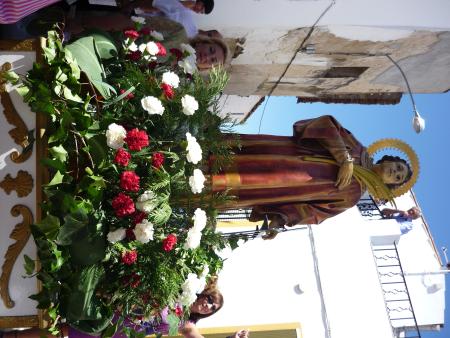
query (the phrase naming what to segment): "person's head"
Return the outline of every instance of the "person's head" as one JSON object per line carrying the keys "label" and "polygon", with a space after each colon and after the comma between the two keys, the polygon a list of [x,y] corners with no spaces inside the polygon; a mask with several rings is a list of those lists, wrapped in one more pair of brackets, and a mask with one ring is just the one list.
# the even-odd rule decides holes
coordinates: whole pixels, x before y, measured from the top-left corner
{"label": "person's head", "polygon": [[217,288],[217,278],[213,277],[205,288],[201,293],[197,295],[196,301],[191,305],[190,310],[190,315],[189,320],[196,322],[200,319],[208,317],[212,315],[222,308],[224,301],[223,296]]}
{"label": "person's head", "polygon": [[199,70],[203,70],[212,68],[213,66],[222,65],[226,63],[229,55],[229,50],[227,45],[223,39],[205,36],[206,35],[199,35],[190,41],[190,43],[196,51],[197,62],[197,66]]}
{"label": "person's head", "polygon": [[408,215],[413,219],[417,219],[417,218],[421,217],[422,214],[420,209],[417,207],[413,207],[408,210],[407,211]]}
{"label": "person's head", "polygon": [[393,156],[385,155],[374,165],[374,170],[381,178],[386,185],[390,188],[397,188],[410,179],[412,175],[412,171],[408,163],[403,159],[397,156]]}
{"label": "person's head", "polygon": [[214,7],[214,0],[197,0],[192,8],[193,11],[200,14],[207,14],[211,13]]}

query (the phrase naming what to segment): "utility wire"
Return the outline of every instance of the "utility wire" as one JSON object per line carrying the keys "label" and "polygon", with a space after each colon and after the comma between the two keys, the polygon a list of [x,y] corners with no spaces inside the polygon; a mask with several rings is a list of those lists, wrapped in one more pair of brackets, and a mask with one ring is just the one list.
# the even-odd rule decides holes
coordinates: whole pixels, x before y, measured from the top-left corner
{"label": "utility wire", "polygon": [[295,59],[300,50],[302,50],[304,46],[307,41],[311,36],[316,26],[323,17],[331,8],[331,7],[335,5],[336,1],[332,0],[328,7],[323,11],[310,28],[306,36],[302,41],[300,45],[292,56],[289,62],[282,73],[269,92],[267,96],[267,99],[264,106],[259,125],[258,130],[258,134],[260,134],[262,122],[268,102],[272,94],[287,72],[292,63]]}

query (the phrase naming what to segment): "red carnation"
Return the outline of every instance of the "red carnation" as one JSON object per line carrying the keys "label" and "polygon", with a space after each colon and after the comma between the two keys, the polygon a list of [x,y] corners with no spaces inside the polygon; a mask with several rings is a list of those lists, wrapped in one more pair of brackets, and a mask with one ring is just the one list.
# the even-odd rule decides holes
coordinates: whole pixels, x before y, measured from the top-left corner
{"label": "red carnation", "polygon": [[159,169],[163,164],[165,159],[164,154],[160,153],[161,152],[157,152],[152,155],[152,165],[157,169]]}
{"label": "red carnation", "polygon": [[130,197],[123,193],[119,193],[116,197],[113,198],[112,202],[112,206],[114,210],[117,217],[125,217],[125,216],[133,214],[135,211],[135,206],[133,201]]}
{"label": "red carnation", "polygon": [[177,239],[176,235],[173,234],[169,234],[163,241],[163,247],[164,251],[168,252],[170,251],[174,248],[177,243]]}
{"label": "red carnation", "polygon": [[183,57],[183,53],[180,49],[174,48],[169,49],[170,53],[176,57],[177,61],[180,61]]}
{"label": "red carnation", "polygon": [[[130,94],[129,92],[125,98],[129,100],[134,98],[134,95],[131,91]],[[123,94],[127,91],[123,89],[120,89],[119,92],[121,96]]]}
{"label": "red carnation", "polygon": [[132,61],[139,61],[141,59],[142,53],[138,50],[136,51],[132,51],[127,54],[127,58]]}
{"label": "red carnation", "polygon": [[125,149],[121,148],[119,148],[116,153],[114,160],[115,163],[122,166],[127,166],[129,163],[130,158],[131,160],[131,155]]}
{"label": "red carnation", "polygon": [[133,216],[133,223],[136,224],[142,223],[143,220],[147,218],[147,214],[145,212],[139,211],[140,212],[136,212]]}
{"label": "red carnation", "polygon": [[161,85],[161,89],[162,89],[166,98],[170,100],[171,99],[173,98],[175,94],[173,88],[169,85],[165,83],[162,83]]}
{"label": "red carnation", "polygon": [[164,56],[162,57],[166,56],[167,53],[165,48],[161,43],[157,42],[156,43],[157,47],[158,45],[159,50],[157,54],[157,56]]}
{"label": "red carnation", "polygon": [[120,177],[120,187],[125,190],[127,191],[131,191],[135,192],[139,191],[140,186],[139,185],[140,181],[140,177],[133,171],[123,171]]}
{"label": "red carnation", "polygon": [[127,264],[125,265],[130,265],[134,264],[137,260],[137,257],[138,255],[136,250],[129,250],[131,251],[126,251],[122,253],[122,263]]}
{"label": "red carnation", "polygon": [[157,62],[156,61],[152,61],[148,63],[148,69],[150,70],[154,70],[156,67],[157,66]]}
{"label": "red carnation", "polygon": [[143,27],[139,32],[143,35],[149,35],[152,31],[151,29],[147,27]]}
{"label": "red carnation", "polygon": [[148,146],[149,144],[148,136],[145,131],[141,131],[136,128],[133,129],[127,132],[126,138],[124,139],[127,144],[129,149],[133,151],[139,151],[144,147]]}
{"label": "red carnation", "polygon": [[178,305],[175,309],[175,314],[179,317],[181,317],[183,313],[183,311],[181,307],[179,306]]}
{"label": "red carnation", "polygon": [[131,228],[127,228],[126,231],[126,237],[129,241],[133,241],[137,238],[136,237],[133,230],[135,229]]}
{"label": "red carnation", "polygon": [[124,34],[126,37],[134,40],[138,38],[139,37],[139,33],[135,30],[126,30],[125,29]]}

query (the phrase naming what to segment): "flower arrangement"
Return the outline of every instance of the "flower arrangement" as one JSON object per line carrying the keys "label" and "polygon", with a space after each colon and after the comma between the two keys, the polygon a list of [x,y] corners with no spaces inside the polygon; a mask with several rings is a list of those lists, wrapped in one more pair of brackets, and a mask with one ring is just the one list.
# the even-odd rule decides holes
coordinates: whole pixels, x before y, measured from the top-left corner
{"label": "flower arrangement", "polygon": [[[51,176],[44,188],[46,198],[42,206],[45,217],[31,228],[38,250],[40,268],[35,272],[42,285],[41,291],[32,297],[41,309],[46,309],[51,321],[51,331],[55,333],[61,320],[86,333],[104,332],[104,336],[111,336],[124,319],[138,322],[143,318],[157,319],[157,313],[168,307],[172,334],[176,330],[181,317],[189,315],[189,306],[211,276],[217,274],[224,263],[216,252],[230,244],[214,230],[216,207],[227,198],[222,195],[214,195],[207,190],[205,174],[228,162],[233,142],[223,136],[230,122],[218,116],[218,98],[227,80],[225,72],[219,69],[212,70],[206,81],[196,73],[194,50],[188,45],[166,51],[161,33],[142,28],[142,20],[137,20],[135,29],[126,30],[120,35],[121,46],[107,33],[95,32],[64,46],[56,31],[49,32],[43,51],[45,61],[34,64],[18,90],[34,111],[47,116],[48,157],[41,160]],[[31,275],[34,271],[33,261],[26,256],[26,268]],[[214,168],[207,165],[210,154],[216,159]],[[129,336],[138,335],[128,328],[123,328]],[[182,312],[177,304],[186,306]],[[113,315],[121,318],[112,322]]]}

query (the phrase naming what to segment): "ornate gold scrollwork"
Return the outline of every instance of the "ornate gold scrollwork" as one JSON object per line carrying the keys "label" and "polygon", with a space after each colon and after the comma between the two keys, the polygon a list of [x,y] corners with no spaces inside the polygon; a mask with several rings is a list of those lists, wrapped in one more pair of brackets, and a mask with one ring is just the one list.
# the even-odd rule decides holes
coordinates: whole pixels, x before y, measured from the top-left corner
{"label": "ornate gold scrollwork", "polygon": [[16,191],[18,197],[21,198],[26,196],[30,194],[33,188],[33,178],[27,171],[19,170],[15,179],[9,174],[7,174],[4,179],[0,183],[0,187],[9,195],[13,190]]}
{"label": "ornate gold scrollwork", "polygon": [[0,295],[4,303],[5,307],[10,308],[14,307],[15,303],[11,298],[9,292],[9,282],[12,270],[19,255],[25,246],[31,234],[30,226],[33,222],[33,216],[31,210],[27,207],[23,205],[15,205],[11,210],[11,214],[15,217],[22,215],[23,219],[22,222],[17,224],[11,233],[9,237],[16,241],[8,247],[2,267],[2,272],[0,278]]}
{"label": "ornate gold scrollwork", "polygon": [[8,71],[11,70],[12,66],[11,63],[7,62],[1,66],[0,73],[0,93],[2,93],[6,91],[6,84],[8,81],[6,76],[5,76]]}
{"label": "ornate gold scrollwork", "polygon": [[12,129],[8,132],[16,144],[20,145],[23,149],[21,155],[17,152],[13,152],[10,156],[11,160],[16,163],[20,163],[24,162],[31,156],[33,147],[34,139],[34,130],[29,131],[25,123],[16,110],[8,93],[6,92],[1,92],[1,102],[4,108],[3,112],[8,123],[13,125],[17,128]]}

